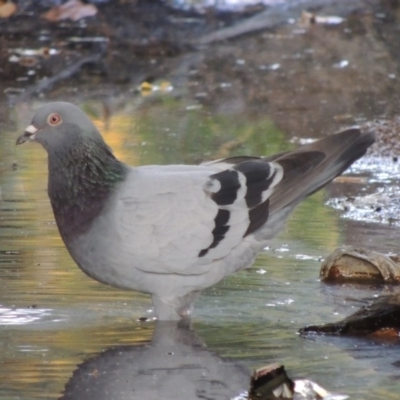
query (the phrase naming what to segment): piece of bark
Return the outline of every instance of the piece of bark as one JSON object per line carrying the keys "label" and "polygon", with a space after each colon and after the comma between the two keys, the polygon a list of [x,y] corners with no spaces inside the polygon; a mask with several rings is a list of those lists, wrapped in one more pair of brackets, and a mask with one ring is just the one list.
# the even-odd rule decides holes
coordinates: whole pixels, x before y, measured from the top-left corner
{"label": "piece of bark", "polygon": [[324,281],[360,281],[394,283],[400,283],[400,267],[399,258],[396,254],[388,256],[371,250],[360,248],[355,248],[351,246],[345,246],[345,247],[337,249],[330,255],[325,260],[321,266],[320,273],[320,279]]}
{"label": "piece of bark", "polygon": [[384,296],[372,302],[370,305],[363,307],[355,313],[338,322],[321,325],[308,326],[298,331],[303,334],[347,335],[355,336],[362,335],[371,335],[375,337],[395,337],[399,338],[400,326],[400,294],[394,294],[396,295]]}
{"label": "piece of bark", "polygon": [[290,399],[293,398],[294,390],[294,383],[287,375],[283,365],[276,364],[272,364],[257,369],[253,372],[250,385],[249,398],[251,400],[255,399],[270,400],[268,399],[286,398]]}
{"label": "piece of bark", "polygon": [[292,380],[288,376],[283,365],[277,364],[272,364],[256,369],[253,373],[251,380],[248,400],[277,400],[281,399],[306,400],[322,400],[326,399],[333,400],[345,400],[349,396],[330,393],[314,382],[307,379]]}

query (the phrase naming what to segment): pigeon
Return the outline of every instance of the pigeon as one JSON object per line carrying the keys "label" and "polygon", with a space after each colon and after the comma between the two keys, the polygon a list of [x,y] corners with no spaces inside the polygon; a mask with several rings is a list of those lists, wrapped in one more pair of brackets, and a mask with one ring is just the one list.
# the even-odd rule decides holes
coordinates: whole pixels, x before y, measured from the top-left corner
{"label": "pigeon", "polygon": [[302,146],[295,150],[264,157],[239,156],[207,162],[199,165],[155,165],[131,167],[116,158],[90,119],[75,105],[65,102],[52,102],[38,109],[29,125],[15,143],[39,142],[48,153],[48,193],[59,232],[73,260],[91,278],[117,288],[140,291],[151,295],[156,317],[160,320],[177,320],[190,317],[195,299],[200,291],[215,284],[227,276],[251,266],[257,255],[282,228],[290,212],[306,197],[317,191],[340,174],[365,153],[374,140],[373,132],[362,133],[358,128],[352,128]]}

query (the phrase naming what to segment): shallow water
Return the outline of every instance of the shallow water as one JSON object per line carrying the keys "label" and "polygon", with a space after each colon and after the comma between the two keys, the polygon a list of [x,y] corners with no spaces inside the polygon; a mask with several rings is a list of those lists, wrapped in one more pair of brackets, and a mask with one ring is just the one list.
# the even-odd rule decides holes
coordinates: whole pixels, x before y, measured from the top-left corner
{"label": "shallow water", "polygon": [[[400,388],[398,381],[400,355],[398,342],[382,342],[357,338],[300,337],[297,332],[301,327],[338,320],[352,313],[379,293],[396,291],[396,287],[329,286],[318,281],[320,260],[342,244],[366,246],[382,252],[399,252],[400,228],[389,224],[369,223],[341,218],[341,212],[325,204],[328,198],[372,192],[377,186],[398,184],[397,180],[379,179],[379,171],[360,166],[352,172],[366,176],[362,183],[336,183],[305,201],[291,217],[285,229],[258,258],[253,267],[228,278],[206,291],[196,303],[192,330],[156,324],[153,319],[149,296],[109,288],[88,278],[74,265],[59,237],[46,192],[47,172],[45,151],[33,143],[15,148],[15,139],[28,124],[33,110],[47,98],[17,104],[10,109],[7,98],[1,101],[2,119],[0,144],[0,399],[55,399],[63,397],[67,399],[187,398],[233,399],[248,390],[250,370],[255,367],[276,362],[285,364],[290,376],[312,379],[330,391],[348,394],[354,399],[397,399]],[[320,32],[308,33],[291,32],[291,36],[277,36],[278,44],[269,42],[267,36],[246,39],[239,43],[222,45],[203,55],[210,66],[226,53],[236,75],[215,81],[227,64],[199,78],[194,93],[175,86],[171,92],[149,95],[126,93],[99,98],[94,95],[71,94],[70,88],[62,88],[48,98],[73,100],[91,116],[118,157],[133,165],[160,163],[190,163],[237,154],[268,154],[293,147],[292,135],[306,138],[335,130],[339,126],[394,113],[389,101],[397,98],[387,73],[393,72],[394,60],[380,64],[370,59],[383,59],[373,35],[355,34],[351,41],[371,49],[357,53],[358,67],[351,71],[339,71],[331,66],[346,55],[329,56],[324,51],[320,59],[305,50],[314,46],[317,54],[328,43],[334,47],[330,31],[323,36]],[[382,79],[372,89],[359,84],[367,82],[363,64],[369,61],[371,72],[379,69]],[[274,60],[281,63],[278,68],[259,77],[260,65],[271,65]],[[265,92],[258,93],[256,76],[264,83],[272,83]],[[341,51],[351,53],[351,46],[346,40]],[[248,73],[245,87],[237,76]],[[330,86],[328,78],[337,79],[339,87]],[[251,63],[255,53],[260,58],[256,67]],[[137,322],[140,316],[148,316],[149,322]],[[282,93],[295,90],[284,99]],[[287,26],[279,34],[288,35]],[[202,103],[205,90],[209,99]],[[317,73],[319,85],[313,84]],[[97,88],[104,94],[107,88]]]}
{"label": "shallow water", "polygon": [[[138,368],[136,358],[152,360],[149,369],[165,368],[163,355],[169,352],[176,354],[174,362],[185,371],[187,363],[198,362],[198,348],[190,332],[183,333],[186,339],[177,341],[172,333],[173,349],[143,346],[151,340],[154,328],[149,297],[109,288],[87,278],[73,263],[59,238],[46,193],[46,155],[38,145],[30,144],[15,148],[14,142],[25,121],[21,121],[21,127],[5,132],[1,138],[1,246],[0,250],[1,274],[0,330],[1,342],[1,385],[0,398],[58,398],[77,366],[90,358],[89,369],[109,371],[105,377],[119,365],[123,366],[117,376]],[[320,259],[342,243],[369,245],[382,251],[392,250],[399,233],[398,228],[347,221],[340,218],[340,214],[323,203],[327,192],[314,195],[299,207],[278,239],[273,240],[251,269],[238,273],[205,292],[197,302],[194,323],[195,334],[208,346],[201,354],[201,369],[215,375],[226,385],[220,394],[214,393],[212,398],[231,398],[248,389],[248,371],[253,367],[274,362],[284,363],[291,376],[309,378],[334,391],[352,394],[354,398],[375,399],[383,392],[393,393],[400,389],[394,378],[397,374],[397,344],[345,338],[301,338],[296,331],[303,326],[337,320],[352,313],[369,299],[385,288],[367,288],[328,286],[318,281]],[[210,134],[211,130],[223,131],[228,121],[212,121],[200,111],[162,119],[164,123],[158,125],[153,117],[161,111],[157,108],[144,111],[116,113],[109,121],[106,130],[100,120],[96,121],[118,156],[132,164],[149,162],[194,161],[205,153],[211,157],[217,155],[223,144],[212,145],[219,137]],[[78,370],[69,384],[70,398],[76,398],[85,385],[93,391],[101,384],[121,399],[126,388],[101,379],[83,380]],[[288,148],[281,132],[270,124],[260,144],[272,143],[273,151]],[[150,382],[140,380],[141,372],[137,371],[132,387],[144,398],[153,398]],[[191,138],[183,137],[181,130],[172,135],[182,118],[192,124]],[[176,393],[165,382],[157,389],[174,397],[186,392],[188,384],[183,384]],[[236,126],[225,143],[241,136],[240,124],[230,123]],[[168,378],[194,382],[198,374],[184,378],[179,374]],[[249,133],[245,151],[256,153]],[[110,350],[120,345],[127,346],[121,354]],[[150,322],[138,323],[139,316],[149,316]],[[340,190],[340,182],[330,190]],[[25,114],[31,114],[30,104]],[[231,367],[238,372],[232,375]]]}

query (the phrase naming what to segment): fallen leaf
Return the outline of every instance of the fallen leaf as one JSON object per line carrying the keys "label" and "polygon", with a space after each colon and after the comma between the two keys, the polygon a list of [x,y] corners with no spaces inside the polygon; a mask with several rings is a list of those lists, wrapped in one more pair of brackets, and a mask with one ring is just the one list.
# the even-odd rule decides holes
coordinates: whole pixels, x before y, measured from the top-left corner
{"label": "fallen leaf", "polygon": [[142,96],[147,96],[153,93],[154,92],[169,92],[174,89],[173,88],[173,87],[169,81],[160,81],[155,83],[150,83],[146,81],[144,81],[139,85],[138,90],[141,92]]}
{"label": "fallen leaf", "polygon": [[163,92],[168,92],[174,89],[173,88],[173,87],[169,81],[161,81],[158,86],[158,90],[159,90]]}
{"label": "fallen leaf", "polygon": [[146,81],[143,81],[139,86],[139,88],[138,88],[142,95],[142,96],[146,96],[150,95],[153,90],[153,85],[150,83]]}
{"label": "fallen leaf", "polygon": [[344,18],[337,16],[327,16],[319,15],[305,11],[303,11],[299,22],[300,26],[306,28],[312,25],[317,24],[332,25],[336,25],[341,24],[344,20]]}
{"label": "fallen leaf", "polygon": [[91,4],[85,4],[78,0],[70,0],[65,3],[59,6],[54,7],[42,15],[42,18],[52,22],[56,22],[61,20],[70,19],[76,21],[86,17],[94,16],[97,12],[97,8]]}
{"label": "fallen leaf", "polygon": [[4,2],[0,2],[0,18],[8,18],[17,11],[17,6],[13,3],[11,1],[8,1]]}
{"label": "fallen leaf", "polygon": [[39,59],[36,57],[32,57],[26,56],[28,57],[20,57],[18,61],[19,65],[20,65],[24,67],[31,68],[35,66],[39,63]]}
{"label": "fallen leaf", "polygon": [[393,254],[389,255],[382,254],[366,248],[358,248],[350,246],[344,246],[337,249],[327,257],[321,266],[320,273],[320,279],[324,281],[358,281],[396,283],[400,283],[400,266],[399,257]]}
{"label": "fallen leaf", "polygon": [[367,177],[359,176],[354,176],[343,175],[336,177],[334,180],[335,183],[344,183],[363,184],[367,184],[369,180]]}

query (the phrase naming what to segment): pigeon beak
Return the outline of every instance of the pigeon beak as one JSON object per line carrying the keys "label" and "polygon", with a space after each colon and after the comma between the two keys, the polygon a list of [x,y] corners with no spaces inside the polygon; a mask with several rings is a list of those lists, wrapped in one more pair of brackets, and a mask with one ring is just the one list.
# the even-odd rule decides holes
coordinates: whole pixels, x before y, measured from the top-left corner
{"label": "pigeon beak", "polygon": [[18,138],[16,142],[16,145],[19,145],[24,143],[28,141],[32,141],[35,140],[35,135],[38,130],[34,125],[29,125],[26,129],[24,133],[20,136]]}

